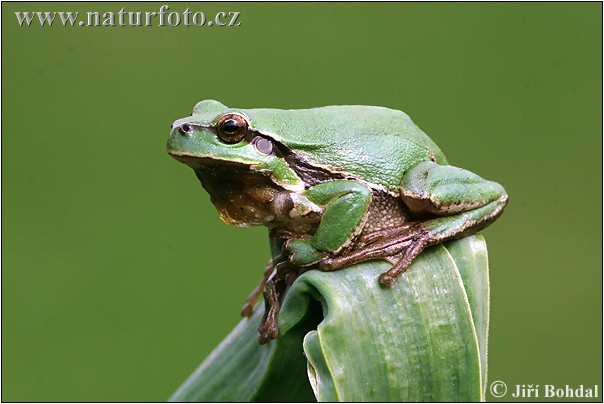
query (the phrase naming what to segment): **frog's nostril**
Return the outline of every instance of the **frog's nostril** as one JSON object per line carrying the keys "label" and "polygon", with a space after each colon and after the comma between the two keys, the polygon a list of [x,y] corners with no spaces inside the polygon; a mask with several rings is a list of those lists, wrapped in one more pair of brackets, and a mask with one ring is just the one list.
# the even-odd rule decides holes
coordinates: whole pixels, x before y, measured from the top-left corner
{"label": "frog's nostril", "polygon": [[190,127],[188,124],[182,124],[179,129],[180,133],[184,135],[188,134],[191,128]]}

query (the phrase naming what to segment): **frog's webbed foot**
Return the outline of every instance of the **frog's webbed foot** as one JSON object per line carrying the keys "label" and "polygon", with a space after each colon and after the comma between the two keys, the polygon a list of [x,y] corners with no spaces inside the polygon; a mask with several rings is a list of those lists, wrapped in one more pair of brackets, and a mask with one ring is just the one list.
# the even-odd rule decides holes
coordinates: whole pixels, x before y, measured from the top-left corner
{"label": "frog's webbed foot", "polygon": [[352,250],[356,250],[364,247],[368,245],[387,238],[392,237],[402,232],[417,224],[412,222],[409,222],[397,227],[391,227],[375,231],[369,233],[363,234],[357,238],[352,247]]}
{"label": "frog's webbed foot", "polygon": [[274,266],[274,262],[279,258],[269,260],[265,268],[264,274],[261,280],[254,290],[250,294],[241,310],[241,317],[250,317],[253,311],[254,306],[258,297],[262,294],[265,289],[266,284],[275,271],[276,263]]}
{"label": "frog's webbed foot", "polygon": [[430,232],[422,226],[422,222],[415,222],[399,227],[380,230],[360,237],[352,250],[341,255],[322,261],[319,265],[319,269],[325,271],[337,270],[350,265],[374,259],[385,259],[393,264],[392,268],[379,276],[379,283],[384,286],[390,286],[410,265],[413,261],[427,246],[431,245],[432,238]]}

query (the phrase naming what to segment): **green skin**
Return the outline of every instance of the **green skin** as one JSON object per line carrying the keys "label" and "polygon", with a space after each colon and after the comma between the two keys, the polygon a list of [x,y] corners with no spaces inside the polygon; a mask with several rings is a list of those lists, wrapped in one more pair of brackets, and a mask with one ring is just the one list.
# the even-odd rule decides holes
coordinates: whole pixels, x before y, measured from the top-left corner
{"label": "green skin", "polygon": [[[467,236],[487,226],[501,214],[508,198],[504,188],[495,182],[487,181],[468,171],[449,165],[440,149],[402,111],[370,106],[332,106],[302,110],[252,109],[232,109],[214,100],[205,100],[196,105],[191,116],[173,122],[167,146],[169,155],[193,168],[226,222],[240,226],[265,225],[270,229],[274,265],[267,266],[263,280],[251,295],[243,310],[243,315],[249,315],[257,296],[264,290],[267,309],[260,330],[260,342],[264,343],[279,335],[276,318],[282,293],[302,269],[317,264],[320,270],[336,270],[355,263],[373,259],[386,259],[393,263],[392,269],[380,276],[379,283],[389,286],[426,247],[449,239]],[[378,194],[386,198],[395,198],[406,218],[398,225],[382,227],[368,214]],[[222,121],[233,116],[245,125],[239,133],[245,138],[225,141]],[[385,212],[385,216],[394,218],[401,215]],[[368,220],[375,223],[368,231]]]}

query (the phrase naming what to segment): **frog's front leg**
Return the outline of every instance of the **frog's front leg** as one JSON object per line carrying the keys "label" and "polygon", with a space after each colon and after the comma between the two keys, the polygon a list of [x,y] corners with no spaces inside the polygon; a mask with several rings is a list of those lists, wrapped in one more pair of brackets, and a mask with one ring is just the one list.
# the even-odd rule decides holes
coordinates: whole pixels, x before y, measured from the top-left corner
{"label": "frog's front leg", "polygon": [[[269,277],[264,287],[265,312],[259,328],[259,342],[264,344],[278,336],[278,331],[277,317],[280,310],[280,299],[282,294],[298,275],[308,266],[321,261],[331,255],[336,254],[348,245],[362,229],[372,197],[371,190],[359,182],[348,180],[336,180],[316,185],[303,192],[296,200],[290,215],[301,217],[318,209],[323,211],[318,228],[312,236],[301,239],[289,239],[283,245],[284,255],[287,259],[274,265],[274,272]],[[275,241],[272,245],[274,254],[279,243]],[[264,275],[269,273],[268,266]]]}
{"label": "frog's front leg", "polygon": [[288,240],[284,245],[284,249],[291,263],[298,267],[308,266],[321,261],[331,255],[336,254],[349,244],[354,237],[361,231],[366,219],[368,209],[371,202],[372,195],[371,190],[361,183],[350,180],[336,180],[315,185],[302,194],[310,202],[324,209],[319,226],[314,234],[308,238]]}
{"label": "frog's front leg", "polygon": [[262,321],[260,322],[258,339],[260,344],[263,345],[271,340],[276,339],[279,334],[277,319],[277,317],[280,311],[280,296],[286,285],[286,280],[278,273],[268,280],[265,286],[264,295],[265,309]]}
{"label": "frog's front leg", "polygon": [[430,161],[420,163],[406,172],[401,182],[401,198],[418,220],[396,229],[389,229],[382,231],[374,237],[367,237],[368,242],[361,247],[347,254],[323,261],[319,268],[323,270],[334,270],[356,263],[378,258],[396,259],[392,268],[380,276],[379,280],[382,285],[389,286],[407,269],[412,262],[426,247],[437,244],[449,239],[460,238],[473,234],[492,223],[503,211],[508,199],[507,195],[503,187],[497,183],[485,180],[473,173],[453,166],[443,166]]}
{"label": "frog's front leg", "polygon": [[250,294],[241,310],[241,317],[250,317],[253,311],[254,306],[258,297],[262,294],[265,289],[266,283],[271,277],[275,271],[275,259],[271,259],[267,264],[264,271],[264,274],[260,282],[256,287]]}

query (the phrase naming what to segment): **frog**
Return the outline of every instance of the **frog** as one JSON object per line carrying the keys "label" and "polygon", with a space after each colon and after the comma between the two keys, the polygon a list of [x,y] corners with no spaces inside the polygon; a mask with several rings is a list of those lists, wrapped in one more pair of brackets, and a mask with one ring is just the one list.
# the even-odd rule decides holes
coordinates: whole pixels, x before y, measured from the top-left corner
{"label": "frog", "polygon": [[483,229],[500,217],[508,201],[508,194],[499,183],[487,180],[465,169],[450,165],[440,148],[403,111],[379,106],[339,105],[305,109],[231,108],[215,100],[203,100],[195,105],[191,115],[174,121],[171,126],[166,150],[170,156],[192,168],[225,223],[241,227],[267,226],[272,256],[257,287],[249,295],[240,314],[250,317],[258,297],[263,294],[265,310],[259,329],[259,343],[265,344],[279,337],[278,316],[285,292],[301,274],[309,270],[336,271],[370,260],[386,260],[392,265],[376,279],[385,288],[390,287],[425,249],[449,240],[470,236]]}

